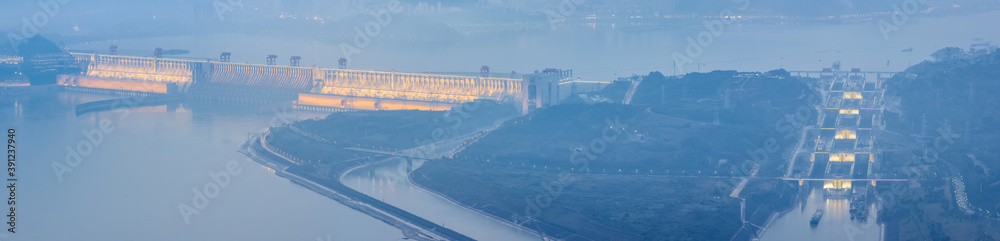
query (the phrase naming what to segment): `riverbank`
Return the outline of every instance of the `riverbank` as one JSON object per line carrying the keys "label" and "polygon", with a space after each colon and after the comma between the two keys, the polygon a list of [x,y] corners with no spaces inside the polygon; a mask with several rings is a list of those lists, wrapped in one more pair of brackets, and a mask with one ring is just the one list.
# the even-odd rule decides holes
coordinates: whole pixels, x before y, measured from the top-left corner
{"label": "riverbank", "polygon": [[804,190],[800,185],[798,192],[797,190],[794,195],[793,202],[784,209],[779,210],[774,212],[767,221],[756,234],[755,236],[760,237],[764,236],[778,218],[791,212],[795,210],[796,204],[800,205],[804,205],[808,200],[809,195],[808,194],[809,186],[806,186]]}
{"label": "riverbank", "polygon": [[[336,181],[332,182],[318,178],[295,165],[293,159],[280,154],[270,148],[266,141],[266,137],[270,129],[262,134],[252,138],[242,145],[240,151],[257,162],[274,169],[276,174],[304,187],[341,203],[351,208],[369,215],[377,219],[400,229],[407,238],[419,240],[474,240],[466,236],[438,225],[356,191]],[[331,169],[330,173],[336,173],[338,177],[346,170],[364,163],[356,159],[346,161],[335,170]]]}
{"label": "riverbank", "polygon": [[[504,224],[515,229],[529,233],[536,236],[542,237],[538,231],[525,226],[523,226],[513,221],[502,218],[501,217],[489,212],[461,202],[461,201],[450,197],[436,190],[426,187],[418,182],[413,181],[412,177],[413,173],[406,176],[406,181],[421,190],[433,195],[455,205],[479,214]],[[426,180],[426,176],[422,179]],[[503,209],[498,211],[504,211]]]}

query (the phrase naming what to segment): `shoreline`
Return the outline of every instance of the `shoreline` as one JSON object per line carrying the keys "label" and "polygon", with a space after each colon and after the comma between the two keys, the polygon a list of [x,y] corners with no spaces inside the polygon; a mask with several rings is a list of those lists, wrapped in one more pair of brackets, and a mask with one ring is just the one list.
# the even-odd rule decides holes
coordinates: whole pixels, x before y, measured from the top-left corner
{"label": "shoreline", "polygon": [[538,237],[542,237],[537,230],[531,229],[527,227],[522,226],[516,223],[496,216],[485,212],[484,210],[477,209],[461,203],[445,195],[434,190],[428,188],[418,183],[411,180],[412,173],[406,176],[407,182],[421,190],[438,197],[448,202],[460,207],[484,216],[499,222],[505,225],[516,229],[520,231],[523,231]]}
{"label": "shoreline", "polygon": [[[769,219],[766,225],[764,225],[760,232],[757,235],[758,239],[762,237],[766,234],[768,230],[775,221],[782,216],[796,209],[796,205],[791,205],[786,209],[775,212]],[[875,222],[879,227],[879,241],[883,241],[886,240],[886,224],[878,221],[876,217],[875,219],[870,222]],[[800,195],[798,192],[796,195],[808,200],[808,195]],[[855,237],[849,237],[853,239]],[[804,203],[801,205],[805,205]]]}
{"label": "shoreline", "polygon": [[[519,233],[522,231],[540,238],[542,237],[537,231],[528,227],[522,226],[516,223],[496,216],[488,213],[483,210],[477,209],[461,203],[437,191],[424,186],[412,180],[413,171],[405,175],[405,180],[412,186],[420,190],[437,197],[456,206],[478,214],[507,226],[517,229]],[[360,165],[347,169],[338,177],[338,181],[343,184],[344,178],[350,173],[358,169],[389,161],[396,158],[388,158],[376,162]],[[461,139],[462,136],[469,135],[474,135],[480,132],[473,132],[455,138]],[[397,156],[397,157],[405,160],[406,157]],[[439,160],[425,159],[427,161],[437,161]],[[413,169],[414,172],[417,169]]]}
{"label": "shoreline", "polygon": [[[269,133],[270,128],[263,133],[251,138],[241,145],[239,151],[251,159],[263,165],[274,169],[277,176],[285,178],[318,194],[325,196],[353,209],[399,229],[406,238],[417,240],[475,240],[466,236],[433,223],[388,204],[380,202],[360,192],[352,193],[353,189],[342,185],[339,180],[335,181],[340,187],[323,184],[297,174],[293,173],[290,159],[275,152],[266,147],[264,137]],[[268,152],[263,154],[269,154],[286,160],[289,164],[276,162],[270,158],[260,154],[258,148]],[[338,188],[347,190],[338,191]]]}
{"label": "shoreline", "polygon": [[[796,206],[794,205],[788,205],[790,206],[786,209],[774,212],[759,232],[755,235],[759,238],[763,236],[777,219],[781,216],[785,215],[785,214],[795,210]],[[800,195],[797,191],[796,193],[795,193],[797,199],[793,201],[793,203],[797,202]],[[807,199],[808,195],[804,197]]]}

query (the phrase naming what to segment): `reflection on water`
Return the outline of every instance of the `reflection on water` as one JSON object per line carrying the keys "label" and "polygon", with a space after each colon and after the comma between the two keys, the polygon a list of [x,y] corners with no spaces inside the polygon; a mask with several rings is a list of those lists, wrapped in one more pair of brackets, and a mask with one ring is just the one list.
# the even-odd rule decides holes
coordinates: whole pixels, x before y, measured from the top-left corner
{"label": "reflection on water", "polygon": [[[807,197],[805,202],[798,202],[792,210],[781,214],[775,219],[761,236],[761,240],[768,241],[801,240],[830,241],[841,241],[845,240],[858,241],[876,241],[881,239],[881,227],[875,223],[877,213],[874,204],[869,205],[870,215],[866,221],[859,221],[851,220],[849,211],[851,202],[846,198],[830,199],[824,199],[824,190],[817,188],[813,188]],[[824,212],[822,218],[817,226],[811,227],[810,220],[818,208],[822,208]]]}
{"label": "reflection on water", "polygon": [[[539,238],[528,233],[523,232],[482,215],[456,205],[440,197],[412,185],[406,180],[406,160],[396,159],[374,165],[353,170],[343,177],[342,182],[346,185],[373,197],[429,220],[478,240],[538,240]],[[414,168],[419,167],[425,161],[414,161]]]}
{"label": "reflection on water", "polygon": [[[685,53],[689,38],[705,29],[701,22],[692,21],[690,26],[654,31],[626,32],[610,28],[597,29],[565,27],[549,32],[534,32],[470,39],[443,46],[391,41],[387,39],[373,39],[374,44],[353,56],[348,68],[408,72],[479,72],[481,65],[490,65],[497,73],[514,71],[526,73],[551,67],[574,70],[574,75],[589,81],[611,81],[615,78],[660,71],[668,75],[673,73],[673,53]],[[915,18],[885,39],[875,24],[831,24],[778,26],[741,24],[727,26],[723,34],[690,63],[678,67],[678,74],[695,71],[706,72],[719,69],[749,71],[765,71],[779,68],[816,71],[842,60],[845,68],[861,68],[867,71],[899,71],[928,58],[934,51],[947,46],[968,47],[975,39],[1000,40],[1000,31],[984,31],[978,28],[954,28],[975,22],[988,27],[1000,24],[1000,11],[987,13],[937,18]],[[287,36],[237,35],[208,35],[123,39],[68,44],[68,48],[104,53],[112,43],[130,49],[178,48],[187,50],[191,53],[180,57],[201,59],[218,55],[226,50],[232,52],[232,62],[246,62],[262,64],[266,55],[301,56],[304,66],[336,67],[338,58],[344,57],[339,42],[314,40]],[[900,51],[912,48],[909,52]]]}
{"label": "reflection on water", "polygon": [[[76,240],[85,239],[136,240],[312,240],[318,236],[332,235],[334,240],[392,240],[401,237],[398,230],[276,176],[264,168],[249,168],[256,163],[243,161],[244,170],[197,218],[193,225],[185,225],[177,211],[177,204],[191,201],[191,189],[209,181],[207,172],[220,170],[228,160],[246,160],[235,151],[248,134],[265,127],[275,114],[257,111],[193,106],[163,109],[154,107],[132,110],[77,168],[69,173],[65,182],[56,181],[50,163],[66,158],[64,148],[84,140],[81,131],[93,129],[100,118],[119,118],[122,110],[74,115],[73,104],[116,97],[86,94],[40,93],[15,97],[1,96],[0,116],[6,125],[17,126],[24,160],[18,173],[24,177],[18,207],[25,240]],[[548,67],[571,68],[584,80],[601,81],[653,71],[672,72],[671,53],[686,51],[686,38],[702,30],[702,26],[685,26],[677,30],[630,33],[604,29],[590,30],[563,28],[556,32],[516,34],[465,41],[445,46],[417,46],[378,39],[352,62],[350,68],[420,72],[476,72],[486,63],[499,72],[515,71],[526,73]],[[926,58],[935,51],[946,46],[966,47],[975,39],[1000,40],[1000,31],[985,31],[981,28],[954,28],[974,23],[983,26],[1000,25],[1000,11],[966,16],[914,19],[886,40],[873,24],[822,25],[769,27],[733,25],[694,61],[679,72],[719,69],[757,71],[784,68],[792,70],[818,70],[840,59],[846,67],[859,67],[865,70],[901,70]],[[260,62],[269,54],[302,56],[303,65],[335,66],[342,55],[338,42],[326,42],[284,36],[232,35],[188,36],[124,39],[68,44],[68,49],[104,52],[111,43],[126,49],[176,48],[190,50],[186,57],[208,58],[226,50],[234,53],[233,62]],[[478,239],[528,240],[531,236],[448,203],[442,199],[409,185],[395,162],[357,170],[346,177],[344,183],[377,198]],[[778,217],[763,236],[763,240],[878,240],[879,233],[874,211],[866,224],[850,221],[847,200],[825,200],[814,190],[803,203]],[[809,218],[821,204],[827,213],[816,228],[809,228]]]}
{"label": "reflection on water", "polygon": [[[91,94],[50,92],[0,97],[0,120],[8,127],[17,128],[19,153],[18,228],[15,240],[314,240],[318,237],[331,240],[400,240],[404,235],[397,229],[279,177],[236,151],[249,134],[266,127],[276,114],[255,109],[191,105],[142,107],[135,109],[95,112],[76,115],[74,106],[80,103],[121,97]],[[235,159],[242,171],[236,175],[186,224],[178,209],[180,204],[192,205],[193,190],[213,181],[207,173],[225,170],[227,164]],[[101,120],[110,120],[114,129],[93,144],[89,154],[81,154],[81,161],[58,180],[51,163],[64,161],[68,155],[66,149],[88,140],[81,132],[95,129]],[[291,111],[289,119],[304,119],[323,115]]]}

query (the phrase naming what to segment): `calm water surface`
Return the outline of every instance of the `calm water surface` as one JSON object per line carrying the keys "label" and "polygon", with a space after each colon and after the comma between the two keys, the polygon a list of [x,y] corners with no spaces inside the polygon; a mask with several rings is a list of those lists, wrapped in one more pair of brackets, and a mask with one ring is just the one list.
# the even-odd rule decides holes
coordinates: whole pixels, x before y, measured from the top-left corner
{"label": "calm water surface", "polygon": [[[485,241],[494,240],[500,241],[509,240],[539,240],[540,238],[491,219],[487,219],[482,215],[460,207],[440,197],[416,187],[407,182],[405,175],[407,169],[405,160],[398,159],[354,170],[343,177],[342,182],[348,186],[376,198],[446,227],[476,239]],[[414,166],[419,167],[424,161],[415,161]]]}
{"label": "calm water surface", "polygon": [[[333,240],[399,240],[404,236],[397,229],[274,175],[271,171],[237,153],[237,148],[251,133],[267,126],[275,116],[274,112],[214,107],[160,106],[122,110],[75,115],[73,105],[83,102],[113,98],[109,96],[74,93],[41,93],[14,97],[3,95],[0,117],[5,125],[17,128],[19,154],[18,225],[17,240],[314,240],[318,237]],[[222,171],[231,160],[242,170],[202,209],[186,223],[178,208],[180,204],[192,205],[193,188],[202,188],[213,180],[208,173]],[[110,120],[114,130],[104,135],[88,155],[81,155],[83,160],[59,181],[52,166],[53,161],[63,162],[68,154],[67,146],[74,148],[82,141],[90,141],[80,132],[94,130],[101,119]],[[281,112],[294,119],[311,118],[318,115],[307,113]]]}
{"label": "calm water surface", "polygon": [[[73,115],[73,104],[114,97],[72,93],[45,93],[3,98],[0,116],[6,125],[18,128],[20,155],[18,201],[19,240],[62,240],[85,239],[127,240],[310,240],[330,236],[334,240],[396,240],[402,237],[398,230],[287,181],[236,152],[249,133],[265,127],[275,118],[275,112],[192,106],[158,106],[130,110],[126,117],[123,110]],[[478,72],[480,65],[490,65],[494,73],[529,72],[549,67],[574,69],[576,76],[585,80],[602,81],[656,70],[673,74],[671,54],[685,51],[687,37],[696,35],[700,28],[630,33],[610,29],[561,28],[553,32],[517,34],[469,40],[446,45],[425,46],[374,41],[349,63],[349,68],[422,72]],[[928,58],[933,51],[948,46],[966,47],[981,40],[1000,41],[1000,31],[952,26],[961,25],[1000,26],[1000,11],[968,16],[912,19],[886,40],[874,24],[789,26],[756,26],[730,25],[692,64],[683,66],[678,73],[719,69],[758,71],[782,68],[793,70],[818,70],[840,60],[845,68],[897,71]],[[185,57],[196,58],[215,57],[221,52],[233,52],[233,62],[263,63],[266,55],[275,53],[282,59],[299,54],[305,66],[333,67],[341,56],[339,43],[273,36],[239,35],[203,35],[128,39],[71,44],[66,47],[103,52],[114,42],[123,52],[150,53],[155,48],[191,50]],[[345,183],[368,194],[476,238],[502,240],[524,240],[532,237],[409,186],[398,173],[398,163],[388,163],[354,171],[345,178]],[[821,240],[847,240],[850,218],[846,218],[847,200],[825,200],[813,193],[804,204],[778,217],[763,236],[764,240],[808,239]],[[224,170],[227,163],[236,160],[242,171],[186,225],[177,205],[192,203],[193,190],[213,181],[207,173]],[[115,130],[107,135],[59,182],[51,163],[66,159],[66,146],[73,147],[88,139],[80,132],[95,129],[102,118],[112,120]],[[854,240],[878,240],[878,225],[859,224],[860,230],[852,230]],[[821,204],[827,211],[819,227],[809,228],[807,219]],[[317,114],[291,112],[296,119],[322,116]],[[912,53],[900,51],[912,47]]]}
{"label": "calm water surface", "polygon": [[[867,221],[859,221],[851,220],[849,212],[850,206],[849,200],[843,198],[835,199],[824,199],[822,189],[811,189],[804,203],[797,202],[792,210],[779,215],[761,236],[762,241],[804,240],[827,241],[876,241],[881,239],[881,228],[875,221],[877,217],[877,211],[872,204],[869,208],[870,212]],[[818,208],[824,209],[824,214],[816,227],[811,227],[809,221]]]}

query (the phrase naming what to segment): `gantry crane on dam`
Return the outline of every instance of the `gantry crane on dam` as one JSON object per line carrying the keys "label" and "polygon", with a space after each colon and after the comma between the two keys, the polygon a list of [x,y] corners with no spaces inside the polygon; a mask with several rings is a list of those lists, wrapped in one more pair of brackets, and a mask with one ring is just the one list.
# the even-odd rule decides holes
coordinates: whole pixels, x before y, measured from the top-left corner
{"label": "gantry crane on dam", "polygon": [[553,104],[575,92],[576,83],[572,78],[572,70],[548,69],[518,78],[515,71],[510,78],[490,76],[488,66],[484,66],[479,75],[430,74],[346,69],[346,60],[341,59],[337,68],[301,67],[301,57],[293,56],[290,60],[291,66],[275,66],[277,55],[269,55],[266,65],[230,62],[232,53],[223,52],[219,61],[127,56],[73,53],[73,57],[84,67],[80,75],[63,75],[58,77],[58,84],[75,89],[109,91],[116,94],[182,94],[193,98],[213,101],[294,102],[296,108],[321,111],[359,110],[393,110],[406,109],[429,110],[449,110],[454,104],[482,100],[490,100],[513,104],[522,109],[522,113]]}

